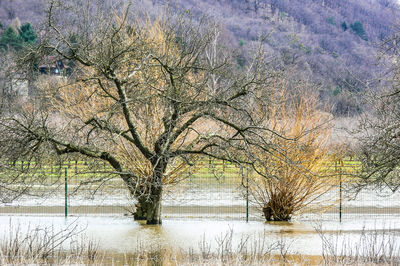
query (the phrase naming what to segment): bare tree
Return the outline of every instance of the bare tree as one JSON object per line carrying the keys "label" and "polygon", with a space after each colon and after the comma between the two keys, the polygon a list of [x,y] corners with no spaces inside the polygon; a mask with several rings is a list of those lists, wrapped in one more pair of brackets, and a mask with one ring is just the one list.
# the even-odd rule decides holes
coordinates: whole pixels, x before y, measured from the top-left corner
{"label": "bare tree", "polygon": [[[318,110],[318,97],[309,95],[309,97],[300,96],[290,99],[284,89],[274,97],[279,97],[284,103],[273,110],[272,115],[266,122],[274,132],[269,138],[271,147],[269,153],[255,148],[254,154],[258,161],[254,165],[255,172],[249,182],[249,190],[255,205],[261,209],[267,221],[286,221],[291,219],[292,215],[314,204],[314,209],[323,209],[319,206],[324,200],[333,204],[333,199],[324,199],[324,195],[335,187],[339,181],[334,170],[334,164],[341,152],[340,145],[332,148],[330,144],[330,134],[332,127],[332,118],[330,114]],[[285,81],[279,81],[276,86],[284,88],[288,86]]]}
{"label": "bare tree", "polygon": [[361,189],[367,186],[386,187],[390,188],[394,193],[400,186],[399,172],[400,160],[400,77],[399,44],[399,25],[393,27],[396,32],[392,37],[383,42],[381,48],[381,58],[389,59],[385,61],[392,63],[384,68],[389,70],[379,77],[380,78],[369,86],[373,87],[378,81],[383,89],[374,91],[366,96],[366,102],[369,106],[370,111],[363,114],[359,120],[358,129],[354,131],[356,137],[359,143],[357,154],[362,163],[362,167],[357,189]]}
{"label": "bare tree", "polygon": [[[250,136],[267,129],[261,125],[258,116],[249,111],[255,102],[266,103],[258,98],[267,93],[271,72],[268,68],[261,49],[257,50],[254,59],[245,71],[240,71],[230,56],[217,41],[218,31],[213,23],[204,21],[196,22],[187,17],[170,15],[154,20],[145,15],[132,12],[130,8],[111,8],[101,1],[95,5],[89,0],[68,2],[62,1],[50,1],[46,26],[39,51],[52,54],[76,64],[74,75],[49,82],[44,79],[38,83],[39,93],[34,102],[24,105],[22,110],[3,118],[0,125],[4,144],[3,151],[16,157],[33,156],[38,161],[52,151],[58,155],[76,154],[104,161],[110,165],[113,173],[120,176],[137,202],[135,219],[146,219],[147,224],[161,224],[161,196],[165,184],[179,176],[179,165],[192,163],[197,156],[202,155],[234,161],[244,160],[243,152],[250,146],[258,144]],[[7,143],[8,138],[14,139]]]}
{"label": "bare tree", "polygon": [[[7,134],[0,138],[0,149],[1,151],[0,158],[3,159],[3,154],[9,153],[6,160],[1,160],[0,165],[0,202],[10,202],[16,199],[22,195],[29,194],[31,189],[34,184],[39,185],[41,182],[41,177],[36,173],[27,176],[27,167],[24,165],[16,165],[17,158],[12,155],[24,142],[20,139],[23,142],[14,143],[13,148],[9,148],[13,140],[12,135],[14,132],[8,130]],[[15,61],[16,54],[12,51],[2,51],[0,55],[0,119],[9,116],[13,109],[19,109],[24,104],[20,99],[18,90],[13,86],[19,82]]]}
{"label": "bare tree", "polygon": [[359,185],[365,186],[366,185],[388,186],[392,191],[396,191],[400,185],[399,175],[400,157],[400,128],[399,124],[400,120],[400,92],[399,87],[400,83],[400,70],[399,63],[396,61],[396,67],[386,89],[381,92],[372,94],[369,98],[372,108],[371,112],[362,116],[357,133],[359,144],[358,156],[363,164],[361,177]]}

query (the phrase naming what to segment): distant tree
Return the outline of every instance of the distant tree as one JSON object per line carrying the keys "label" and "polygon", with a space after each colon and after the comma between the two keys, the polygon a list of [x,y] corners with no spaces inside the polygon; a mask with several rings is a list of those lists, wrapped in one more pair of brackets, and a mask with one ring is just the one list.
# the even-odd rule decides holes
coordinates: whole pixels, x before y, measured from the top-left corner
{"label": "distant tree", "polygon": [[246,58],[242,55],[238,55],[236,59],[237,59],[237,62],[240,68],[243,68],[245,66],[246,62]]}
{"label": "distant tree", "polygon": [[351,116],[359,114],[363,111],[361,107],[357,101],[355,96],[347,91],[343,92],[336,89],[336,90],[333,91],[334,98],[331,100],[333,105],[333,112],[338,116]]}
{"label": "distant tree", "polygon": [[[36,44],[37,40],[37,36],[35,31],[30,23],[26,23],[20,26],[16,26],[19,22],[15,22],[14,24],[9,26],[2,34],[0,38],[0,50],[7,50],[10,48],[16,51],[20,50],[23,47],[28,44]],[[2,25],[1,23],[0,28],[1,30]]]}
{"label": "distant tree", "polygon": [[327,22],[333,25],[336,25],[336,22],[334,17],[332,16],[330,17],[329,17],[327,21],[329,21]]}
{"label": "distant tree", "polygon": [[357,21],[352,24],[350,24],[351,29],[362,39],[366,41],[368,41],[368,37],[367,36],[364,28],[362,23],[359,21]]}
{"label": "distant tree", "polygon": [[25,43],[31,44],[35,44],[37,41],[37,36],[35,31],[31,25],[30,23],[24,23],[19,30],[19,34]]}
{"label": "distant tree", "polygon": [[335,86],[337,87],[333,90],[332,94],[335,96],[339,95],[340,94],[342,90],[340,86]]}
{"label": "distant tree", "polygon": [[15,50],[19,50],[22,48],[23,44],[23,39],[18,34],[12,27],[8,27],[2,35],[0,39],[0,49],[5,50],[9,48],[11,48]]}
{"label": "distant tree", "polygon": [[10,20],[15,18],[15,14],[16,14],[15,10],[10,4],[9,2],[9,4],[3,7],[5,12],[7,13],[8,19],[10,19]]}
{"label": "distant tree", "polygon": [[343,30],[343,31],[347,31],[348,27],[347,23],[345,22],[347,21],[343,21],[341,25],[341,26]]}
{"label": "distant tree", "polygon": [[[6,109],[8,105],[13,104],[12,101],[12,92],[10,89],[10,74],[12,71],[12,67],[14,63],[13,59],[14,55],[10,52],[6,51],[1,51],[0,49],[0,59],[1,57],[0,64],[0,113]],[[1,202],[2,198],[0,195],[0,200]],[[0,188],[2,185],[0,181],[0,183]]]}
{"label": "distant tree", "polygon": [[360,136],[359,141],[361,145],[358,156],[363,163],[360,187],[369,186],[371,185],[389,187],[394,193],[400,186],[399,171],[400,161],[399,142],[400,138],[399,123],[399,115],[400,111],[399,104],[399,95],[398,91],[390,91],[386,94],[373,98],[377,104],[373,113],[361,121],[360,126]]}
{"label": "distant tree", "polygon": [[22,24],[19,18],[17,17],[15,18],[11,21],[11,22],[9,26],[13,28],[16,32],[18,32],[22,25]]}
{"label": "distant tree", "polygon": [[394,192],[400,188],[400,97],[400,61],[397,59],[393,67],[393,71],[389,77],[385,77],[387,86],[381,92],[368,95],[367,98],[371,105],[371,111],[365,114],[360,119],[358,131],[355,132],[359,142],[358,157],[362,164],[362,171],[360,175],[359,189],[366,186],[387,187]]}
{"label": "distant tree", "polygon": [[392,8],[394,8],[398,7],[399,4],[397,0],[378,0],[378,3],[385,7]]}

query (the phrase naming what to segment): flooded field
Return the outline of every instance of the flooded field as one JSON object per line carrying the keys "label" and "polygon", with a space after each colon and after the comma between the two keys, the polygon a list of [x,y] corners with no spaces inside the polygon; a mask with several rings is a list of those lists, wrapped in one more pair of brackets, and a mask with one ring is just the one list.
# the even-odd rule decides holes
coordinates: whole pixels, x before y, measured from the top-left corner
{"label": "flooded field", "polygon": [[[289,254],[297,254],[303,256],[321,256],[328,242],[338,247],[347,246],[356,247],[365,240],[360,240],[367,234],[389,235],[391,243],[400,244],[400,194],[387,193],[385,197],[371,191],[363,191],[352,198],[350,194],[342,193],[342,222],[339,221],[339,191],[335,190],[326,195],[326,212],[317,212],[307,209],[294,217],[292,222],[271,222],[265,223],[260,211],[255,206],[250,204],[249,214],[249,222],[246,222],[246,202],[243,191],[237,183],[215,182],[181,185],[167,192],[163,199],[163,226],[148,226],[135,221],[128,214],[133,202],[123,187],[109,187],[93,195],[84,189],[68,195],[69,218],[64,217],[65,200],[62,186],[46,197],[25,196],[14,202],[4,202],[0,204],[0,241],[8,236],[10,227],[18,227],[22,234],[29,234],[33,228],[49,228],[55,232],[76,226],[78,231],[88,239],[92,239],[98,242],[100,251],[115,254],[130,254],[143,250],[156,250],[168,248],[189,253],[204,253],[204,248],[217,253],[221,243],[229,242],[230,248],[234,251],[240,248],[261,253],[269,249],[273,253],[282,252],[282,248]],[[64,245],[68,248],[67,241]]]}
{"label": "flooded field", "polygon": [[343,239],[357,243],[362,232],[379,232],[390,231],[396,242],[400,239],[400,215],[380,219],[372,219],[366,216],[347,219],[341,223],[327,220],[310,220],[296,221],[291,223],[285,222],[271,222],[267,223],[256,221],[251,222],[195,219],[164,219],[162,226],[148,226],[134,221],[129,217],[104,216],[98,217],[70,217],[66,218],[58,216],[0,216],[0,239],[7,236],[10,224],[14,227],[18,226],[23,234],[35,227],[50,228],[56,232],[72,226],[77,225],[77,230],[82,232],[87,238],[98,241],[100,250],[109,252],[122,253],[133,253],[140,249],[148,249],[169,248],[180,249],[187,252],[201,252],[205,242],[213,250],[218,249],[218,242],[230,235],[232,241],[231,245],[235,250],[245,239],[248,250],[255,248],[255,245],[272,246],[276,243],[284,244],[290,254],[315,255],[322,255],[322,241],[320,233],[340,243]]}

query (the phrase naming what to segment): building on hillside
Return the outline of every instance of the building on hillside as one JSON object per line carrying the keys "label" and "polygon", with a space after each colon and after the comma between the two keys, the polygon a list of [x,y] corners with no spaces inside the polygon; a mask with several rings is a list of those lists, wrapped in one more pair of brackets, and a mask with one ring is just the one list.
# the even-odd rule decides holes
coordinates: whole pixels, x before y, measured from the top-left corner
{"label": "building on hillside", "polygon": [[53,56],[48,56],[44,61],[39,67],[39,74],[44,75],[64,76],[68,76],[72,74],[72,70],[68,63],[63,60],[57,58]]}

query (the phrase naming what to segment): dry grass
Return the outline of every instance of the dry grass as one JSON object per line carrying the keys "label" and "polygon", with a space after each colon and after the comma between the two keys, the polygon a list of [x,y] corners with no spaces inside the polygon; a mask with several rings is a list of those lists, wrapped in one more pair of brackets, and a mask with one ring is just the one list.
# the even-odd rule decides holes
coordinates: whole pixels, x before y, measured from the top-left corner
{"label": "dry grass", "polygon": [[396,241],[396,232],[389,229],[377,230],[377,229],[369,231],[363,229],[358,237],[342,236],[341,231],[329,236],[325,234],[319,229],[317,229],[322,241],[323,248],[322,249],[323,253],[322,254],[324,265],[400,265],[400,245]]}
{"label": "dry grass", "polygon": [[86,237],[75,223],[64,229],[57,231],[52,227],[44,228],[27,228],[29,233],[24,233],[20,226],[14,226],[10,223],[7,236],[0,241],[0,265],[25,265],[29,264],[42,265],[175,265],[400,265],[400,246],[396,242],[395,233],[391,230],[382,230],[362,231],[358,238],[344,237],[341,232],[331,235],[327,235],[320,229],[316,229],[320,236],[323,244],[321,256],[311,256],[300,254],[294,254],[291,249],[291,244],[282,239],[273,243],[267,242],[269,232],[265,231],[259,235],[245,236],[238,242],[233,241],[234,233],[232,229],[210,241],[204,237],[199,241],[197,249],[191,248],[187,250],[175,248],[166,248],[161,245],[149,247],[140,242],[132,253],[120,253],[100,251],[99,243]]}
{"label": "dry grass", "polygon": [[[98,242],[86,238],[83,233],[84,229],[79,229],[78,225],[74,223],[70,224],[64,229],[60,230],[56,230],[53,226],[42,228],[38,226],[34,227],[28,226],[24,231],[20,225],[14,226],[11,221],[7,230],[8,234],[0,241],[0,265],[5,265],[10,264],[14,265],[39,264],[58,264],[56,265],[76,263],[90,264],[101,260]],[[30,233],[23,233],[25,231]]]}
{"label": "dry grass", "polygon": [[149,248],[139,243],[134,252],[122,254],[99,251],[99,243],[84,237],[83,230],[79,230],[77,225],[73,224],[64,229],[57,231],[53,227],[43,228],[38,227],[26,228],[28,233],[19,226],[13,226],[10,220],[7,236],[0,241],[0,265],[24,265],[28,264],[53,265],[77,264],[82,265],[268,265],[286,263],[305,262],[309,261],[302,256],[290,254],[290,246],[282,240],[272,244],[267,243],[267,232],[253,237],[244,237],[235,245],[233,239],[233,229],[216,238],[214,242],[207,241],[204,236],[199,243],[198,249],[190,248],[186,251],[179,249],[165,248],[160,245]]}

